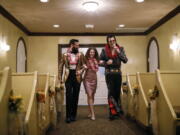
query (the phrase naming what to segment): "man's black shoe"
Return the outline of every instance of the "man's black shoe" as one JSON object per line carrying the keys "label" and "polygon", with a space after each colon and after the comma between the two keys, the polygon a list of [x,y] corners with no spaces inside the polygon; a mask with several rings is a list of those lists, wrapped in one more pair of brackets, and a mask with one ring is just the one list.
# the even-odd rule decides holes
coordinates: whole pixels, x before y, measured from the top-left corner
{"label": "man's black shoe", "polygon": [[70,119],[72,122],[76,121],[76,118],[75,117],[71,117]]}
{"label": "man's black shoe", "polygon": [[65,122],[68,123],[72,122],[71,121],[71,119],[70,118],[66,118]]}
{"label": "man's black shoe", "polygon": [[120,115],[124,115],[124,111],[122,110],[118,113],[120,113]]}
{"label": "man's black shoe", "polygon": [[115,119],[115,116],[111,115],[110,114],[109,119],[111,121]]}
{"label": "man's black shoe", "polygon": [[115,116],[118,118],[122,117],[123,116],[122,112],[118,112]]}

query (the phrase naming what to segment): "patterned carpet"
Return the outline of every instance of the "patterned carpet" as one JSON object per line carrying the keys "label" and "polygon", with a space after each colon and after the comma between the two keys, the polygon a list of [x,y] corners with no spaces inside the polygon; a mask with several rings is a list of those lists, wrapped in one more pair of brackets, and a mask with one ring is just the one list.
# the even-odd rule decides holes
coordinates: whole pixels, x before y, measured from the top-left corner
{"label": "patterned carpet", "polygon": [[112,120],[114,121],[109,121],[108,116],[108,110],[107,106],[95,106],[96,120],[94,121],[90,120],[87,116],[88,114],[88,110],[87,106],[79,106],[78,110],[78,114],[77,121],[73,122],[69,124],[67,124],[63,121],[65,120],[64,116],[62,117],[60,122],[58,124],[57,129],[53,130],[48,132],[47,135],[146,135],[144,131],[131,122],[127,121],[124,117],[119,118],[121,119]]}

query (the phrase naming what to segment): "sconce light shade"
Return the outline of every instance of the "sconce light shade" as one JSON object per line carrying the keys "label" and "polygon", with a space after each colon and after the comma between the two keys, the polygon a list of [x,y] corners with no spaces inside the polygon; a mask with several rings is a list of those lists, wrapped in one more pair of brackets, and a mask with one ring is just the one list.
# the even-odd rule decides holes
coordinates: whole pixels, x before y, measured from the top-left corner
{"label": "sconce light shade", "polygon": [[10,46],[5,43],[4,44],[1,40],[0,42],[0,51],[6,52],[10,50]]}
{"label": "sconce light shade", "polygon": [[178,52],[176,51],[180,52],[180,40],[177,35],[178,34],[175,34],[172,39],[172,41],[170,45],[170,49],[174,51],[174,52]]}

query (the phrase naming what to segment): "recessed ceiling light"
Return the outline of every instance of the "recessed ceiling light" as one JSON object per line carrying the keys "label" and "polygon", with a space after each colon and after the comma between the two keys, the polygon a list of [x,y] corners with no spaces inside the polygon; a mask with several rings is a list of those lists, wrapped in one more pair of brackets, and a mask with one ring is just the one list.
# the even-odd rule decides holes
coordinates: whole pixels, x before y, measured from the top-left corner
{"label": "recessed ceiling light", "polygon": [[144,0],[134,0],[139,3],[140,3],[144,2]]}
{"label": "recessed ceiling light", "polygon": [[92,24],[85,24],[86,29],[87,28],[92,28],[90,29],[94,28],[94,25]]}
{"label": "recessed ceiling light", "polygon": [[92,1],[88,1],[90,2],[85,2],[82,4],[84,9],[89,12],[93,12],[93,11],[97,10],[97,9],[99,5],[99,3]]}
{"label": "recessed ceiling light", "polygon": [[123,24],[120,24],[117,26],[121,28],[124,27],[126,26]]}
{"label": "recessed ceiling light", "polygon": [[45,3],[49,1],[50,0],[40,0],[40,2]]}
{"label": "recessed ceiling light", "polygon": [[54,24],[53,27],[56,28],[60,27],[60,25],[56,24]]}

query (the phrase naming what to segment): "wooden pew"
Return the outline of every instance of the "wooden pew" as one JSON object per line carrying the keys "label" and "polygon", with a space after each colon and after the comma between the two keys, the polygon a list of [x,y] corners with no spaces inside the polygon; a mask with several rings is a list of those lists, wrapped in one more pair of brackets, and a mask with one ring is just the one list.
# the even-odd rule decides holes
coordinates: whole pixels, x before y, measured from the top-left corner
{"label": "wooden pew", "polygon": [[38,121],[39,135],[44,134],[45,134],[46,130],[49,128],[50,122],[50,104],[49,100],[50,102],[49,91],[49,73],[45,74],[42,74],[38,73],[37,78],[37,84],[36,91],[38,95],[37,98],[38,96]]}
{"label": "wooden pew", "polygon": [[122,75],[122,79],[121,92],[121,96],[120,94],[121,98],[121,103],[122,109],[124,113],[124,115],[127,115],[127,113],[128,103],[127,105],[128,101],[127,92],[128,92],[126,88],[126,81],[127,83],[126,79],[126,75]]}
{"label": "wooden pew", "polygon": [[180,96],[179,98],[180,92],[180,72],[162,72],[158,70],[156,72],[156,89],[157,89],[159,93],[157,97],[156,96],[157,108],[157,115],[158,131],[158,135],[178,135],[180,132],[179,133],[180,120],[178,112],[180,105]]}
{"label": "wooden pew", "polygon": [[55,89],[56,85],[56,75],[50,75],[50,80],[49,78],[50,83],[49,84],[49,88],[50,102],[50,123],[55,129],[57,122],[57,115],[56,102],[55,97],[56,93]]}
{"label": "wooden pew", "polygon": [[[23,108],[22,112],[24,113],[24,117],[25,117],[23,122],[24,130],[23,129],[24,134],[29,135],[38,135],[38,128],[37,123],[38,125],[37,116],[37,105],[36,92],[37,76],[37,72],[32,72],[34,73],[13,73],[12,76],[12,88],[14,95],[18,95],[22,96],[23,100]],[[13,133],[12,133],[13,135],[17,134],[16,131],[16,129],[11,129]],[[16,121],[10,121],[11,123],[15,122],[16,125],[17,123]]]}
{"label": "wooden pew", "polygon": [[131,117],[130,118],[134,119],[135,117],[135,113],[137,108],[136,107],[136,94],[133,89],[136,85],[137,84],[136,81],[136,74],[127,74],[127,80],[128,94],[127,92],[128,102],[127,100],[128,104],[128,108],[127,115]]}
{"label": "wooden pew", "polygon": [[11,88],[11,80],[10,73],[11,75],[10,71],[11,72],[9,67],[4,68],[1,72],[0,70],[0,134],[3,135],[7,135],[8,133],[8,106],[9,96]]}
{"label": "wooden pew", "polygon": [[60,84],[59,80],[57,80],[56,83],[56,87],[55,88],[56,92],[55,99],[56,103],[57,117],[57,122],[60,122],[61,118],[62,112],[64,112],[63,108],[64,110],[64,105],[65,91],[65,84]]}
{"label": "wooden pew", "polygon": [[139,123],[146,128],[149,127],[149,120],[150,112],[149,101],[150,103],[148,96],[149,89],[153,89],[155,85],[155,73],[139,73],[138,71],[137,76],[138,93],[137,96],[137,106],[138,108],[136,113],[135,118],[137,121]]}

